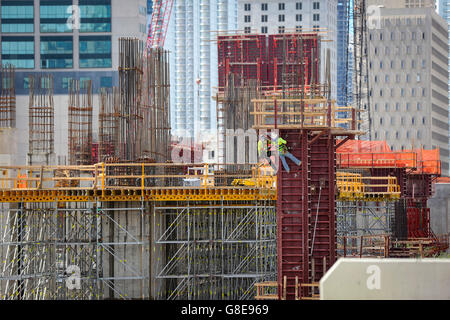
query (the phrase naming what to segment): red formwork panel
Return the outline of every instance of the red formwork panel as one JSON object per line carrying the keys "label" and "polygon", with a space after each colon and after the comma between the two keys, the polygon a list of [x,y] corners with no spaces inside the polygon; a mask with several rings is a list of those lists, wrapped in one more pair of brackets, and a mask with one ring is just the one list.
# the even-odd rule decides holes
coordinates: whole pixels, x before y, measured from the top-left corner
{"label": "red formwork panel", "polygon": [[311,210],[310,235],[311,269],[311,281],[315,282],[319,281],[326,271],[334,264],[336,256],[335,233],[336,228],[335,223],[335,174],[336,162],[334,148],[335,144],[334,137],[329,134],[323,135],[309,146],[311,163],[310,166],[310,206]]}
{"label": "red formwork panel", "polygon": [[431,236],[430,227],[430,208],[423,208],[408,207],[407,210],[408,239],[421,238],[428,238]]}
{"label": "red formwork panel", "polygon": [[406,188],[405,197],[410,198],[430,198],[432,195],[432,175],[426,174],[408,174],[406,177]]}
{"label": "red formwork panel", "polygon": [[[277,240],[278,250],[277,255],[279,291],[280,299],[283,294],[284,277],[286,276],[286,299],[292,299],[296,298],[295,285],[295,279],[298,278],[299,283],[309,283],[320,280],[324,269],[328,269],[335,262],[335,187],[334,183],[335,169],[334,139],[328,134],[316,140],[309,146],[308,142],[312,139],[311,131],[307,130],[280,130],[280,136],[287,141],[291,153],[303,162],[300,166],[296,166],[291,160],[287,159],[290,169],[290,174],[285,171],[280,161],[277,177]],[[299,295],[308,295],[308,288],[303,288]]]}
{"label": "red formwork panel", "polygon": [[[290,86],[303,84],[308,85],[314,82],[315,84],[320,83],[319,61],[320,53],[320,42],[317,33],[295,33],[291,34],[279,34],[269,35],[268,48],[269,49],[268,56],[269,67],[268,70],[268,85],[279,89],[283,83],[283,76],[285,85]],[[305,78],[300,78],[303,73]]]}
{"label": "red formwork panel", "polygon": [[287,277],[286,294],[286,299],[295,299],[295,279],[297,276],[300,283],[304,283],[308,282],[309,276],[309,256],[308,251],[309,227],[309,196],[308,198],[309,176],[309,155],[305,147],[308,142],[308,134],[305,130],[303,135],[300,130],[282,130],[279,135],[287,141],[291,153],[296,157],[302,161],[302,166],[297,166],[287,159],[290,169],[290,174],[285,171],[280,160],[277,176],[277,248],[279,293],[280,299],[283,293],[282,286],[285,276]]}
{"label": "red formwork panel", "polygon": [[223,90],[226,83],[227,76],[231,74],[239,74],[243,80],[255,79],[260,81],[262,85],[266,85],[268,75],[267,71],[268,67],[267,60],[267,39],[265,35],[259,35],[246,34],[242,35],[218,36],[218,70],[219,90]]}

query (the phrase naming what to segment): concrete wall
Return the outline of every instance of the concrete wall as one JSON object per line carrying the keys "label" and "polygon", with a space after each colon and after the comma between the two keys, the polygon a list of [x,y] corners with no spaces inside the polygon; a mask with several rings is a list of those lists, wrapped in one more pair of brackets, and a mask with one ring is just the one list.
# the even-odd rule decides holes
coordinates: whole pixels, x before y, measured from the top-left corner
{"label": "concrete wall", "polygon": [[[440,183],[435,183],[435,193],[433,197],[427,201],[430,208],[430,219],[431,227],[433,231],[436,235],[449,234],[450,228],[450,221],[449,217],[450,207],[450,184]],[[450,249],[446,251],[450,253]]]}
{"label": "concrete wall", "polygon": [[450,259],[363,259],[341,258],[327,272],[320,282],[320,300],[327,300],[440,300],[450,300]]}

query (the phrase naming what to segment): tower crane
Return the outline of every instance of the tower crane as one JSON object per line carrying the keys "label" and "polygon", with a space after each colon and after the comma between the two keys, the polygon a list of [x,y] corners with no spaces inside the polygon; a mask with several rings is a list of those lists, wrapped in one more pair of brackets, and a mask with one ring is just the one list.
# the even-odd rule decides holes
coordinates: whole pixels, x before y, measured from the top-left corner
{"label": "tower crane", "polygon": [[147,50],[154,47],[158,47],[163,48],[164,44],[171,13],[173,5],[174,0],[155,0],[153,3],[153,11],[148,34],[147,43]]}

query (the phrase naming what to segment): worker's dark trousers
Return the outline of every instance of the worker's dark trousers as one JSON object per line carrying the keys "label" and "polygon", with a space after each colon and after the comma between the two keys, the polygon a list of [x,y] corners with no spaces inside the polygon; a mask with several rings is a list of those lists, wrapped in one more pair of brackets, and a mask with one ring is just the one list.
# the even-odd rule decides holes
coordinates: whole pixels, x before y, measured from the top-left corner
{"label": "worker's dark trousers", "polygon": [[286,161],[285,157],[287,157],[293,161],[298,166],[300,166],[301,162],[299,159],[298,159],[293,155],[289,152],[287,151],[283,154],[280,153],[280,157],[284,168],[289,174],[290,170],[290,169]]}

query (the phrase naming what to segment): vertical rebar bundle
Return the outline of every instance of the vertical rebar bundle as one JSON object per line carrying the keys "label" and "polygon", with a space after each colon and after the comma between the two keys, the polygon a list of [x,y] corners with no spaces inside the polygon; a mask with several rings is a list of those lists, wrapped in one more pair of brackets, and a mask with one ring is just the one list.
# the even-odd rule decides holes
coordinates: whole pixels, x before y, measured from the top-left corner
{"label": "vertical rebar bundle", "polygon": [[118,141],[118,132],[120,104],[120,98],[118,89],[114,87],[111,89],[101,88],[100,95],[99,129],[99,146],[98,150],[99,156],[99,161],[102,162],[108,157],[113,157],[115,154]]}
{"label": "vertical rebar bundle", "polygon": [[[170,86],[168,52],[159,48],[151,48],[143,55],[143,42],[137,39],[127,38],[120,38],[119,43],[119,97],[108,98],[106,93],[102,94],[102,107],[99,119],[100,141],[103,155],[115,155],[115,160],[126,161],[147,160],[159,162],[164,162],[169,159],[170,147]],[[105,151],[106,144],[110,143],[114,144],[114,151],[109,153]],[[112,139],[110,142],[104,139]]]}
{"label": "vertical rebar bundle", "polygon": [[71,80],[69,83],[69,96],[68,119],[68,124],[69,156],[69,165],[88,165],[92,164],[92,114],[93,110],[92,101],[92,85],[91,80],[87,80],[81,81],[81,86],[79,80]]}
{"label": "vertical rebar bundle", "polygon": [[143,42],[137,39],[131,38],[119,38],[119,79],[120,93],[121,111],[119,119],[119,147],[116,154],[120,160],[134,160],[140,158],[141,154],[141,139],[143,119],[142,109],[140,105],[141,101],[142,80],[143,70],[142,66],[143,64]]}
{"label": "vertical rebar bundle", "polygon": [[159,48],[149,49],[148,55],[144,57],[144,73],[142,105],[144,119],[143,126],[143,133],[142,152],[141,157],[149,158],[157,162],[164,162],[169,159],[170,147],[170,90],[169,63],[168,52]]}
{"label": "vertical rebar bundle", "polygon": [[53,89],[53,79],[52,75],[43,75],[31,76],[30,74],[29,79],[29,155],[35,155],[42,154],[47,155],[54,152],[54,112]]}
{"label": "vertical rebar bundle", "polygon": [[16,117],[16,108],[15,85],[15,68],[11,64],[6,66],[0,66],[0,127],[4,128],[7,127],[15,127]]}
{"label": "vertical rebar bundle", "polygon": [[[251,113],[253,106],[252,99],[256,99],[261,97],[261,89],[260,85],[256,79],[243,79],[238,73],[229,74],[224,89],[223,99],[217,99],[217,123],[219,163],[231,163],[237,160],[226,156],[232,154],[237,156],[237,145],[234,146],[236,150],[227,153],[226,146],[226,142],[227,138],[226,133],[227,130],[233,130],[233,132],[237,132],[236,130],[242,129],[246,132],[251,129],[254,124],[254,117]],[[249,153],[251,149],[249,145],[250,141],[245,141],[245,148],[246,152],[245,157],[245,162],[248,163],[252,157]]]}
{"label": "vertical rebar bundle", "polygon": [[206,206],[188,202],[180,206],[155,205],[153,215],[155,230],[154,254],[159,257],[154,267],[156,272],[155,291],[155,299],[171,300],[175,299],[188,300],[216,299],[221,300],[242,300],[253,299],[255,295],[254,283],[261,281],[273,281],[276,277],[276,217],[274,203],[269,201],[241,203],[237,206],[221,201]]}

